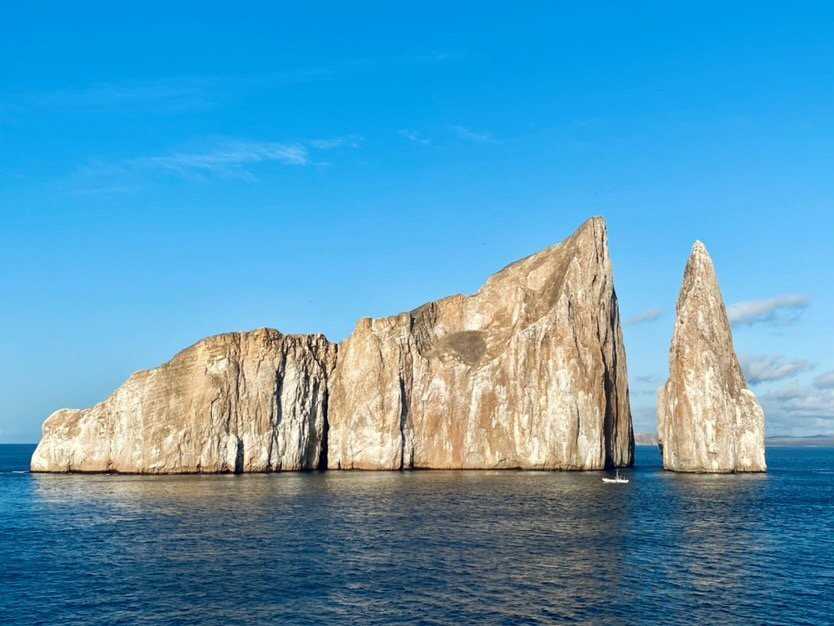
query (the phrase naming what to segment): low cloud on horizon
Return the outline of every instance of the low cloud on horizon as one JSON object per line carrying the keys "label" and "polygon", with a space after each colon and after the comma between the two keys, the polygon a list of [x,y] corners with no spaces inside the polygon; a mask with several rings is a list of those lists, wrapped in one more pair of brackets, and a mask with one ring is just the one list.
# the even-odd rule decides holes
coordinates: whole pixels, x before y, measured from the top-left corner
{"label": "low cloud on horizon", "polygon": [[834,434],[834,389],[821,389],[796,384],[765,393],[759,397],[764,410],[768,432],[773,433],[797,435]]}

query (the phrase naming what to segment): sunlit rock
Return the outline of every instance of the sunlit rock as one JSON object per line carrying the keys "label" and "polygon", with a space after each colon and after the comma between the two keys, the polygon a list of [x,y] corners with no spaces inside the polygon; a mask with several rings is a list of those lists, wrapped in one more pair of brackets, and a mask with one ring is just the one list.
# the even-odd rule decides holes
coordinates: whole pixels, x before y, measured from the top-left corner
{"label": "sunlit rock", "polygon": [[113,395],[94,407],[81,410],[62,409],[52,414],[43,425],[43,436],[31,460],[31,471],[106,471],[150,473],[222,472],[300,470],[320,467],[325,429],[328,378],[336,362],[336,347],[320,335],[288,336],[267,328],[247,333],[233,333],[207,338],[190,347],[159,368],[133,374]]}
{"label": "sunlit rock", "polygon": [[340,346],[338,364],[330,387],[328,466],[343,469],[455,468],[595,469],[632,464],[634,446],[628,394],[626,363],[604,220],[594,217],[562,243],[512,264],[492,276],[475,296],[453,296],[394,317],[361,320],[350,338]]}
{"label": "sunlit rock", "polygon": [[764,414],[754,395],[747,387],[735,351],[729,322],[712,261],[704,245],[696,241],[689,257],[677,305],[675,328],[670,350],[670,372],[668,381],[658,393],[658,432],[665,469],[683,472],[760,472],[766,470],[764,445],[765,427]]}
{"label": "sunlit rock", "polygon": [[628,395],[626,364],[604,221],[595,217],[564,242],[515,263],[495,275],[473,297],[454,296],[395,317],[360,321],[353,335],[338,348],[321,335],[287,336],[270,329],[216,336],[201,341],[157,369],[136,373],[105,401],[89,409],[56,411],[44,422],[43,435],[30,465],[33,471],[106,471],[152,473],[286,471],[329,467],[343,469],[478,468],[598,469],[632,464],[634,447]]}

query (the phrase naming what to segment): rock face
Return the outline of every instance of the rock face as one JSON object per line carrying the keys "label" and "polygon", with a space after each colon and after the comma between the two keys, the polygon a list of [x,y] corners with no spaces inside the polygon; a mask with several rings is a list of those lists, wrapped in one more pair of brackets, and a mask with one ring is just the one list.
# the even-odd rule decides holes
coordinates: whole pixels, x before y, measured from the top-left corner
{"label": "rock face", "polygon": [[658,392],[658,431],[665,469],[683,472],[760,472],[766,470],[764,447],[765,424],[763,412],[754,395],[747,387],[734,350],[731,331],[712,261],[704,245],[696,241],[689,257],[677,306],[676,323],[670,351],[670,375],[665,387]]}
{"label": "rock face", "polygon": [[345,469],[468,468],[595,469],[632,464],[634,447],[627,383],[626,364],[604,221],[595,217],[563,243],[506,267],[471,297],[454,296],[395,317],[361,321],[352,336],[338,348],[321,335],[287,336],[271,329],[221,335],[201,341],[157,369],[136,373],[105,401],[89,409],[56,411],[45,421],[42,438],[30,464],[33,471],[109,471],[142,473],[253,472],[324,468]]}
{"label": "rock face", "polygon": [[321,335],[291,336],[264,329],[246,333],[235,333],[210,337],[185,350],[160,368],[135,373],[109,399],[87,410],[58,410],[44,422],[42,438],[31,460],[31,471],[110,471],[140,473],[171,473],[298,470],[318,468],[323,461],[328,379],[336,363],[336,346]]}
{"label": "rock face", "polygon": [[350,338],[340,346],[339,359],[330,389],[328,467],[344,469],[465,468],[592,469],[632,464],[634,447],[630,414],[625,357],[604,221],[594,217],[561,244],[510,265],[489,279],[477,294],[470,297],[456,295],[394,317],[361,320]]}

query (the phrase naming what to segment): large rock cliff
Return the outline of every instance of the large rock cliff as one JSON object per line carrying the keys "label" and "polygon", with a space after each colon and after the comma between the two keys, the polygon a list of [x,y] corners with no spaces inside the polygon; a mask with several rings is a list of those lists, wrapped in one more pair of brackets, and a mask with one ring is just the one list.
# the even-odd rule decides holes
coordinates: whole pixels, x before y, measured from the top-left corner
{"label": "large rock cliff", "polygon": [[658,432],[665,469],[683,472],[758,472],[766,470],[764,445],[765,427],[764,414],[753,393],[747,388],[734,348],[730,326],[712,261],[704,245],[697,241],[693,247],[686,268],[677,307],[675,328],[670,350],[670,374],[667,383],[658,393]]}
{"label": "large rock cliff", "polygon": [[87,410],[59,410],[48,418],[31,464],[32,471],[110,471],[143,473],[276,471],[313,469],[494,468],[595,469],[632,464],[633,443],[625,358],[604,221],[595,217],[564,242],[511,265],[495,275],[473,297],[454,296],[395,317],[361,321],[353,335],[338,348],[320,335],[287,336],[271,329],[222,335],[201,341],[156,370],[136,373],[105,401]]}
{"label": "large rock cliff", "polygon": [[44,422],[42,438],[31,460],[31,471],[109,471],[139,473],[172,473],[299,470],[317,468],[321,465],[327,406],[327,381],[336,363],[336,346],[321,335],[291,336],[264,329],[246,333],[232,333],[208,338],[183,351],[161,367],[132,375],[112,396],[90,409],[56,411]]}
{"label": "large rock cliff", "polygon": [[338,363],[330,388],[328,465],[335,469],[469,468],[594,469],[632,464],[633,442],[627,383],[626,363],[604,220],[594,217],[563,243],[517,262],[496,273],[474,296],[453,296],[394,317],[361,320],[352,336],[340,346]]}

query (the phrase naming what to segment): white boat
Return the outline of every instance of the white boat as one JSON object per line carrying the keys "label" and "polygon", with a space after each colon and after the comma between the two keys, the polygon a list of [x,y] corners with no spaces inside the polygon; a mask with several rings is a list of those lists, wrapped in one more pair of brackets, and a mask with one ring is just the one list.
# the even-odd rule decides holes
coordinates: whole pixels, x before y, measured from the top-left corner
{"label": "white boat", "polygon": [[602,482],[606,483],[610,483],[625,484],[629,483],[629,479],[625,478],[621,478],[618,470],[617,470],[614,478],[606,477],[602,477]]}

